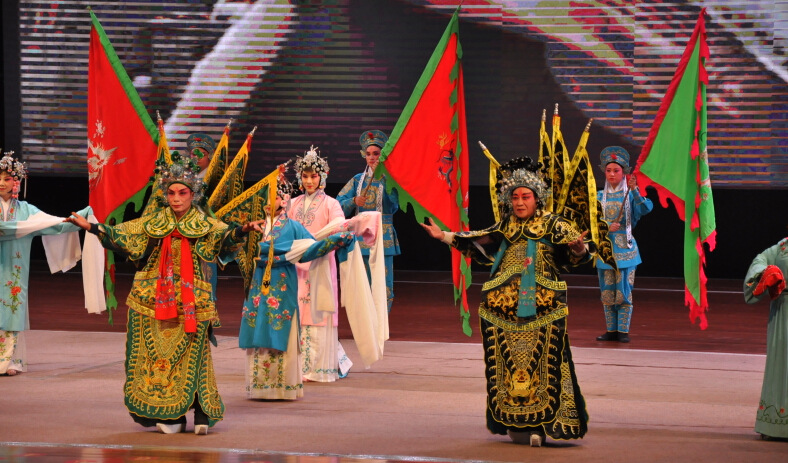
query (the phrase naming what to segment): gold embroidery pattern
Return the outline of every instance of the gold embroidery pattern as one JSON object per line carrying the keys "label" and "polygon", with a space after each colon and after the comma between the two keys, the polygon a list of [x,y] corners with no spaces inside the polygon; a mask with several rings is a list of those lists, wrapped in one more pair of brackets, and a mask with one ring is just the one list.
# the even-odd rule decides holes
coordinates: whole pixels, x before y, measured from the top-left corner
{"label": "gold embroidery pattern", "polygon": [[563,319],[526,331],[511,331],[492,324],[487,324],[483,318],[482,325],[487,367],[485,374],[488,382],[488,409],[494,419],[504,425],[518,427],[543,426],[552,438],[565,439],[581,437],[584,433],[574,386],[571,376],[571,368],[563,352],[567,347]]}
{"label": "gold embroidery pattern", "polygon": [[635,272],[636,268],[632,268],[629,272],[627,276],[627,279],[630,286],[633,286],[634,284],[635,276]]}
{"label": "gold embroidery pattern", "polygon": [[209,323],[198,323],[197,333],[191,335],[184,333],[182,324],[156,320],[131,311],[129,315],[126,352],[127,360],[126,381],[124,388],[126,405],[133,414],[151,419],[174,419],[185,415],[192,404],[194,395],[199,391],[202,408],[213,422],[221,420],[224,408],[217,388],[207,336]]}
{"label": "gold embroidery pattern", "polygon": [[603,273],[604,282],[605,286],[607,286],[614,285],[620,276],[617,279],[617,273],[619,273],[612,269],[605,269]]}
{"label": "gold embroidery pattern", "polygon": [[537,274],[535,278],[537,284],[544,287],[554,291],[566,291],[567,287],[566,282],[562,281],[549,280],[542,276]]}
{"label": "gold embroidery pattern", "polygon": [[524,324],[520,324],[513,322],[503,320],[494,313],[490,311],[482,304],[479,308],[479,316],[491,324],[506,331],[526,331],[538,329],[559,319],[566,317],[568,314],[568,308],[564,305],[558,309],[551,312],[546,316],[538,318],[534,321]]}
{"label": "gold embroidery pattern", "polygon": [[615,233],[617,234],[613,234],[615,242],[615,243],[619,248],[624,249],[630,249],[627,240],[626,234],[622,233]]}
{"label": "gold embroidery pattern", "polygon": [[615,254],[615,258],[617,262],[623,262],[628,261],[634,259],[638,256],[638,251],[636,247],[632,250],[627,252],[620,253],[616,252]]}
{"label": "gold embroidery pattern", "polygon": [[612,290],[603,290],[601,293],[601,302],[605,305],[614,305],[616,300],[615,294],[616,292]]}
{"label": "gold embroidery pattern", "polygon": [[[148,317],[155,318],[155,308],[156,286],[159,275],[158,265],[161,248],[157,246],[151,255],[145,268],[135,274],[133,285],[126,302],[130,309]],[[197,321],[213,320],[216,316],[215,306],[211,298],[211,284],[205,280],[202,271],[202,265],[196,254],[192,254],[192,263],[195,269],[194,289],[196,317]],[[175,239],[172,245],[174,274],[176,288],[180,287],[180,274],[181,258],[179,240]],[[178,304],[178,319],[182,324],[183,320],[182,307]],[[177,301],[181,301],[181,291],[176,291]]]}

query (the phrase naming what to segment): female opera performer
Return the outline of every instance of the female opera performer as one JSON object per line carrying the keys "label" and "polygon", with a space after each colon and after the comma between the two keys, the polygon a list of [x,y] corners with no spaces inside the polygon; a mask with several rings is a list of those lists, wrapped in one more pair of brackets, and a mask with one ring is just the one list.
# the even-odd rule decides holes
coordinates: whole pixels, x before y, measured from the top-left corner
{"label": "female opera performer", "polygon": [[156,172],[159,187],[168,206],[140,218],[113,226],[93,224],[79,217],[66,219],[96,235],[104,247],[123,254],[131,260],[144,262],[144,268],[136,274],[127,302],[129,308],[127,325],[125,403],[134,421],[146,427],[156,426],[164,434],[180,433],[185,429],[187,411],[194,407],[194,434],[207,434],[210,427],[223,418],[224,406],[217,387],[209,342],[216,343],[212,330],[218,319],[215,305],[211,298],[211,286],[204,276],[207,264],[214,261],[229,262],[244,241],[247,233],[257,225],[250,223],[232,228],[208,215],[198,206],[205,185],[197,175],[200,169],[192,157],[172,152],[172,165],[157,162]]}
{"label": "female opera performer", "polygon": [[767,348],[765,369],[761,395],[755,423],[755,431],[767,440],[788,440],[788,298],[786,298],[784,276],[788,270],[788,237],[756,256],[746,275],[744,285],[744,297],[746,302],[752,304],[759,301],[768,293],[771,300],[767,336]]}
{"label": "female opera performer", "polygon": [[[324,319],[320,322],[313,320],[309,309],[310,301],[309,262],[296,264],[298,280],[298,299],[301,327],[301,370],[304,381],[331,382],[347,375],[352,363],[346,355],[338,339],[338,309],[330,319]],[[289,218],[302,224],[311,234],[315,234],[335,220],[341,220],[345,217],[341,206],[337,200],[327,195],[324,190],[329,172],[329,167],[326,159],[320,157],[314,146],[302,157],[297,157],[294,167],[299,185],[304,194],[293,199],[287,211]],[[339,306],[336,262],[333,251],[329,256],[334,304],[335,308]]]}
{"label": "female opera performer", "polygon": [[618,271],[598,258],[596,263],[606,323],[606,333],[597,337],[597,341],[616,341],[629,344],[630,323],[633,310],[632,297],[636,266],[642,262],[637,243],[632,235],[632,231],[640,219],[652,210],[653,204],[649,199],[641,195],[634,174],[627,181],[624,176],[630,172],[629,153],[621,147],[611,145],[600,152],[601,168],[605,174],[606,181],[605,188],[596,195],[602,206],[605,221],[609,222],[609,232]]}
{"label": "female opera performer", "polygon": [[[13,152],[7,152],[0,160],[0,283],[0,363],[0,374],[11,376],[27,371],[26,349],[23,331],[30,329],[28,307],[28,289],[31,245],[34,237],[60,234],[79,231],[74,225],[62,223],[62,218],[50,216],[27,202],[18,200],[20,184],[28,176],[25,164],[12,157]],[[76,259],[61,270],[67,270],[75,265]],[[89,216],[90,208],[79,212],[84,216]],[[78,246],[76,235],[74,244]]]}
{"label": "female opera performer", "polygon": [[583,240],[586,232],[581,234],[571,222],[543,210],[543,200],[548,191],[538,172],[537,164],[526,156],[509,162],[502,167],[497,189],[499,200],[508,210],[500,222],[485,230],[453,233],[441,231],[435,224],[422,225],[433,238],[439,239],[480,262],[492,266],[490,280],[483,285],[479,314],[483,343],[488,396],[486,417],[488,430],[494,434],[508,434],[513,441],[541,447],[546,435],[558,440],[582,438],[587,430],[588,415],[575,373],[566,326],[566,283],[560,279],[560,268],[587,262],[592,258]]}
{"label": "female opera performer", "polygon": [[265,205],[266,215],[265,224],[250,288],[244,303],[239,338],[239,347],[246,349],[246,368],[247,390],[250,399],[275,399],[294,400],[303,396],[303,385],[299,354],[299,301],[298,280],[295,264],[309,262],[322,257],[343,246],[349,246],[355,243],[355,236],[349,232],[338,233],[316,242],[308,230],[298,221],[289,218],[286,209],[292,193],[292,185],[285,180],[282,173],[277,184],[277,201],[273,208]]}

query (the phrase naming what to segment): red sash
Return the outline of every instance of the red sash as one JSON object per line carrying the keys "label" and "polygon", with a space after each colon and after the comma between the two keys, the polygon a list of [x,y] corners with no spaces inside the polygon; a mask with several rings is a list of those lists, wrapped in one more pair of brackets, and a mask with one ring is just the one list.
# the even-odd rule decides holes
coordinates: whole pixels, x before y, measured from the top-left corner
{"label": "red sash", "polygon": [[160,320],[166,320],[178,318],[176,292],[173,275],[173,263],[171,243],[173,237],[181,239],[181,267],[180,271],[181,283],[181,297],[184,316],[184,331],[188,333],[196,333],[195,301],[194,290],[194,271],[189,240],[182,236],[176,229],[162,240],[159,271],[159,278],[157,282],[155,306],[155,319]]}

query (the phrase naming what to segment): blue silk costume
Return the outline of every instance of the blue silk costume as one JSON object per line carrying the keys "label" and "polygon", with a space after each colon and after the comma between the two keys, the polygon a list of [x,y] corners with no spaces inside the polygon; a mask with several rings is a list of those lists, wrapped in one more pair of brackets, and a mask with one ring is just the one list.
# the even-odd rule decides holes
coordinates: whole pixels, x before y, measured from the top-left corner
{"label": "blue silk costume", "polygon": [[[608,233],[610,238],[619,272],[598,259],[596,263],[601,293],[601,298],[604,308],[607,332],[613,332],[628,333],[633,309],[632,296],[636,266],[642,262],[637,244],[634,238],[628,239],[627,226],[627,216],[629,221],[630,230],[634,228],[641,217],[649,213],[653,207],[652,201],[640,195],[637,189],[628,191],[621,189],[613,192],[607,191],[604,212],[604,220],[610,223],[618,221],[622,227],[617,231]],[[628,196],[628,214],[620,212]],[[600,190],[597,199],[601,202],[605,192]]]}
{"label": "blue silk costume", "polygon": [[[398,194],[396,189],[392,189],[390,193],[386,192],[386,180],[385,176],[378,180],[372,179],[368,170],[353,177],[342,189],[336,199],[341,205],[346,218],[351,218],[361,212],[370,211],[376,211],[382,213],[384,251],[385,261],[388,311],[390,312],[394,296],[393,287],[393,257],[400,254],[400,248],[393,222],[393,214],[399,210]],[[370,271],[368,262],[370,250],[366,244],[359,242],[364,259],[368,275]],[[367,199],[364,206],[358,208],[353,199],[366,190]],[[367,188],[371,180],[371,186]]]}
{"label": "blue silk costume", "polygon": [[[303,225],[294,220],[289,220],[283,213],[273,224],[269,235],[273,240],[274,251],[268,295],[262,294],[262,284],[271,245],[271,239],[259,243],[259,254],[249,293],[244,303],[239,339],[239,347],[244,348],[266,348],[286,352],[293,319],[298,323],[298,279],[294,262],[288,261],[286,254],[290,252],[295,240],[314,239]],[[308,262],[325,255],[344,245],[351,245],[356,238],[351,233],[339,233],[313,243],[300,258],[298,262]]]}

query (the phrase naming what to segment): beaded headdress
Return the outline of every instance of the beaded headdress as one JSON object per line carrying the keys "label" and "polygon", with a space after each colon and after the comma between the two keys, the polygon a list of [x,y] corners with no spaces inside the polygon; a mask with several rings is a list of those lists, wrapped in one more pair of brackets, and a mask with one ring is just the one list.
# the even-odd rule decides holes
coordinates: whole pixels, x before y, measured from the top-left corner
{"label": "beaded headdress", "polygon": [[630,157],[629,153],[624,148],[617,146],[611,146],[603,149],[600,153],[601,169],[604,171],[606,167],[609,163],[615,163],[621,166],[625,174],[629,174],[631,169],[629,165]]}
{"label": "beaded headdress", "polygon": [[388,136],[383,132],[379,130],[371,130],[363,132],[359,138],[359,142],[361,146],[361,156],[366,158],[366,150],[369,146],[374,145],[383,148],[388,140]]}
{"label": "beaded headdress", "polygon": [[330,170],[326,159],[319,156],[318,147],[311,146],[309,151],[305,152],[304,157],[296,157],[294,167],[299,188],[303,189],[301,176],[303,171],[314,172],[320,175],[320,188],[325,188],[328,174]]}
{"label": "beaded headdress", "polygon": [[4,156],[0,160],[0,170],[6,172],[14,178],[14,186],[12,192],[12,197],[17,198],[18,196],[21,181],[27,179],[27,169],[25,163],[13,158],[14,151],[4,152]]}
{"label": "beaded headdress", "polygon": [[522,187],[528,188],[536,195],[538,204],[541,206],[547,194],[547,187],[539,172],[539,164],[535,162],[529,157],[522,157],[511,160],[499,168],[498,179],[496,186],[499,204],[503,205],[504,213],[511,212],[512,206],[511,196],[515,189]]}
{"label": "beaded headdress", "polygon": [[178,183],[185,185],[195,194],[191,204],[199,204],[207,187],[202,178],[198,177],[200,169],[194,157],[188,155],[182,156],[177,150],[171,153],[172,164],[168,164],[163,160],[157,160],[154,172],[157,176],[158,180],[158,185],[166,202],[168,188],[173,184]]}

